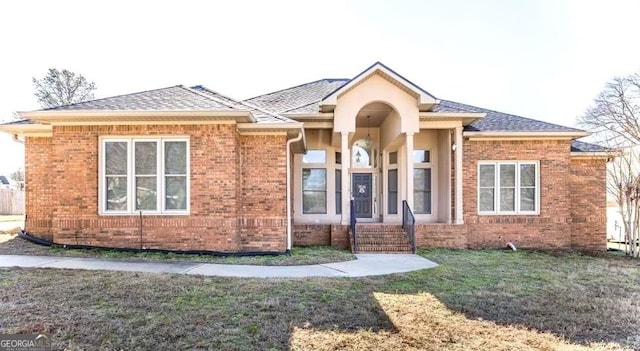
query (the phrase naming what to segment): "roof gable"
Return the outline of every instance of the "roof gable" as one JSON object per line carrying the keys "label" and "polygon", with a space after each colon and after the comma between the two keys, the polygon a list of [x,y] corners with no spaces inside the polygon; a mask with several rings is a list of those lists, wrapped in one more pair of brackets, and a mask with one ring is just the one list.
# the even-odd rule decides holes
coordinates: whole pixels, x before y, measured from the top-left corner
{"label": "roof gable", "polygon": [[377,62],[329,94],[321,100],[320,105],[336,106],[338,97],[355,87],[373,75],[379,75],[393,84],[397,86],[406,92],[416,97],[419,105],[424,106],[430,106],[437,103],[437,99],[425,90],[408,80],[380,62]]}

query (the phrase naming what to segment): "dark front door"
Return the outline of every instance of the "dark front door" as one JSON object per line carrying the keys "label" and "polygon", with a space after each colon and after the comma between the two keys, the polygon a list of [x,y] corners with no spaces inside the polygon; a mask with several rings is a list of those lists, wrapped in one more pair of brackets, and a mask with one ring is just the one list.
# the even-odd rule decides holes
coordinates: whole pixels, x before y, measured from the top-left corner
{"label": "dark front door", "polygon": [[352,176],[352,192],[354,200],[355,214],[355,218],[372,218],[372,175],[368,173],[354,173]]}

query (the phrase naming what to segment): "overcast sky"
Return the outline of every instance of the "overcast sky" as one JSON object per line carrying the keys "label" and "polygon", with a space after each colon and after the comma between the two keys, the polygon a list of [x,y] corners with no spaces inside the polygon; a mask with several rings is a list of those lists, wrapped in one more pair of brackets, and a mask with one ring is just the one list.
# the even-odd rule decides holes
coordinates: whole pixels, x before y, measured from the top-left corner
{"label": "overcast sky", "polygon": [[[0,119],[9,119],[12,112],[38,109],[30,78],[43,76],[49,67],[64,68],[80,73],[98,85],[97,96],[103,97],[181,84],[190,85],[201,84],[232,97],[241,99],[323,78],[351,78],[376,61],[380,61],[437,97],[466,103],[574,127],[576,117],[582,114],[607,81],[617,75],[627,75],[640,70],[640,29],[637,25],[640,1],[563,1],[559,0],[445,1],[238,1],[103,1],[58,1],[4,1],[0,3]],[[13,171],[22,165],[23,149],[3,134],[0,138],[0,174]]]}

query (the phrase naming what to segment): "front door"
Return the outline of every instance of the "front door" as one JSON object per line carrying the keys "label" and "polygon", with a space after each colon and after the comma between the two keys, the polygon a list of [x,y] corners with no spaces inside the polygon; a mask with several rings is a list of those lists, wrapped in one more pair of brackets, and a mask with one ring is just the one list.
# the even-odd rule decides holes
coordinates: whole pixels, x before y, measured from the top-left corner
{"label": "front door", "polygon": [[354,173],[352,176],[352,192],[354,201],[355,213],[355,218],[372,218],[372,174],[368,173]]}

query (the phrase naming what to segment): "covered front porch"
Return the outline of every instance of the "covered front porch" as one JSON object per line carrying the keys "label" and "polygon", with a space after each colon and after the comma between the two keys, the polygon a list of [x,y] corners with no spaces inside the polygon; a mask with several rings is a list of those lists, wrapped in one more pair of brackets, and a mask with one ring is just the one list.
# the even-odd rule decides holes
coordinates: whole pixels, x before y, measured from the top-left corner
{"label": "covered front porch", "polygon": [[[350,225],[352,215],[361,223],[367,222],[397,224],[402,223],[402,205],[404,200],[413,213],[417,223],[463,224],[462,205],[463,194],[462,189],[462,121],[432,120],[420,120],[418,131],[413,133],[401,131],[401,116],[390,106],[381,102],[374,102],[364,106],[354,118],[355,127],[353,132],[336,130],[335,123],[318,121],[305,123],[305,132],[308,151],[304,154],[295,155],[293,162],[293,211],[295,224],[333,224]],[[354,203],[353,212],[351,206],[351,199]]]}
{"label": "covered front porch", "polygon": [[484,115],[483,113],[450,112],[437,109],[439,101],[422,89],[380,64],[376,64],[325,97],[319,104],[319,112],[290,116],[303,123],[306,141],[306,152],[292,156],[292,208],[294,224],[298,226],[331,226],[331,236],[342,228],[353,227],[354,218],[360,226],[378,223],[380,227],[371,227],[370,232],[394,232],[403,221],[403,212],[413,212],[416,225],[464,225],[463,202],[463,128]]}

